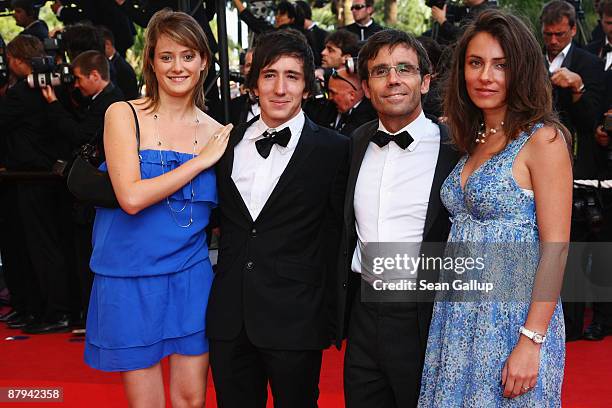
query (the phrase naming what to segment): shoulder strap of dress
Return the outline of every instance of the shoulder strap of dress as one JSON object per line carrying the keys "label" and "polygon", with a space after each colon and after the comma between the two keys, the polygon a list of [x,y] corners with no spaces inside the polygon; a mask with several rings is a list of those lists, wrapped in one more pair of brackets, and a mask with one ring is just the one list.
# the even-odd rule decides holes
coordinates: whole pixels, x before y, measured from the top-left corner
{"label": "shoulder strap of dress", "polygon": [[141,150],[140,149],[140,131],[138,118],[135,109],[131,103],[126,101],[126,102],[130,108],[132,110],[135,122],[136,132],[137,147],[137,151]]}
{"label": "shoulder strap of dress", "polygon": [[525,131],[520,134],[516,141],[516,145],[514,153],[517,154],[527,142],[535,132],[544,126],[544,124],[542,123],[535,123],[529,131]]}

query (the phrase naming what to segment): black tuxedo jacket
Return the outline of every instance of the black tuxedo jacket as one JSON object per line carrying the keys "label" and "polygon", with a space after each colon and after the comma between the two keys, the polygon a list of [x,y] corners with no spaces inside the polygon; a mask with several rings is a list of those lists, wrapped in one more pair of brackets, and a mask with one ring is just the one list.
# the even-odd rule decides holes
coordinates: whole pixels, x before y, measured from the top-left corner
{"label": "black tuxedo jacket", "polygon": [[43,41],[49,37],[48,33],[49,33],[48,27],[45,21],[40,20],[36,20],[30,27],[24,29],[20,34],[25,34],[34,36]]}
{"label": "black tuxedo jacket", "polygon": [[[384,30],[384,27],[383,27],[374,21],[372,21],[372,24],[367,27],[362,27],[355,23],[350,24],[340,28],[345,29],[356,34],[360,41],[365,41],[374,34],[379,31]],[[363,29],[363,40],[361,34]]]}
{"label": "black tuxedo jacket", "polygon": [[[344,205],[344,225],[338,261],[338,283],[336,287],[337,310],[336,323],[336,347],[340,348],[347,329],[350,307],[353,298],[360,287],[361,281],[360,277],[351,271],[351,264],[357,241],[354,208],[354,197],[356,184],[362,162],[371,139],[377,130],[379,123],[377,119],[362,126],[354,132],[351,139],[352,143],[352,155]],[[423,244],[420,251],[427,256],[442,256],[442,245],[432,245],[430,249],[426,243],[435,243],[446,242],[450,229],[450,224],[449,214],[440,199],[440,191],[442,184],[457,163],[459,155],[452,145],[446,126],[440,124],[440,147],[430,194],[423,235]],[[419,330],[423,352],[426,345],[433,307],[434,293],[430,292],[419,293],[417,306]],[[437,274],[423,276],[419,272],[419,279],[437,282]],[[427,117],[437,124],[437,118]]]}
{"label": "black tuxedo jacket", "polygon": [[106,27],[113,32],[115,39],[115,47],[121,55],[125,56],[126,51],[134,44],[134,40],[135,30],[132,23],[128,17],[121,13],[119,7],[114,1],[88,0],[78,0],[75,7],[64,6],[61,10],[58,19],[66,25],[74,24],[83,21],[90,21],[95,25],[101,25]]}
{"label": "black tuxedo jacket", "polygon": [[554,106],[562,122],[574,135],[574,179],[589,179],[597,177],[598,169],[596,158],[596,144],[594,136],[594,129],[600,121],[603,110],[604,90],[605,84],[604,79],[603,64],[600,59],[588,52],[572,44],[562,66],[575,73],[580,75],[585,86],[585,92],[575,104],[572,100],[572,91],[568,88],[553,87],[553,96]]}
{"label": "black tuxedo jacket", "polygon": [[122,92],[110,82],[99,95],[88,105],[84,107],[75,115],[66,110],[62,104],[58,101],[49,104],[49,117],[51,121],[57,128],[60,135],[69,143],[71,150],[74,150],[86,143],[92,141],[96,135],[102,135],[104,128],[104,118],[106,110],[112,103],[124,100]]}
{"label": "black tuxedo jacket", "polygon": [[138,82],[134,69],[119,53],[115,53],[111,61],[109,61],[115,72],[115,84],[121,91],[127,100],[137,99],[139,97]]}
{"label": "black tuxedo jacket", "polygon": [[58,139],[55,128],[48,114],[48,105],[41,93],[40,89],[33,89],[28,86],[25,80],[21,79],[7,91],[6,95],[0,99],[0,162],[9,170],[50,170],[54,162],[60,158],[65,159],[69,157],[67,145]]}
{"label": "black tuxedo jacket", "polygon": [[[344,126],[338,131],[342,134],[349,136],[358,128],[364,124],[378,118],[377,114],[371,104],[370,100],[364,97],[361,103],[357,107],[352,110],[344,122]],[[335,117],[334,122],[329,125],[332,129],[335,124]]]}
{"label": "black tuxedo jacket", "polygon": [[316,67],[320,67],[322,62],[322,58],[321,53],[324,48],[325,40],[329,33],[315,24],[311,29],[305,30],[305,34],[309,44],[313,52],[315,64]]}
{"label": "black tuxedo jacket", "polygon": [[214,340],[231,340],[237,337],[243,327],[251,342],[257,347],[284,350],[319,350],[329,346],[333,335],[331,328],[333,312],[328,309],[335,286],[335,265],[342,222],[342,211],[348,166],[349,144],[348,138],[318,126],[307,119],[292,157],[257,219],[253,220],[231,176],[234,158],[234,148],[242,139],[246,130],[258,117],[247,123],[241,124],[232,131],[227,151],[216,166],[219,201],[221,234],[217,267],[209,299],[207,314],[207,336]]}

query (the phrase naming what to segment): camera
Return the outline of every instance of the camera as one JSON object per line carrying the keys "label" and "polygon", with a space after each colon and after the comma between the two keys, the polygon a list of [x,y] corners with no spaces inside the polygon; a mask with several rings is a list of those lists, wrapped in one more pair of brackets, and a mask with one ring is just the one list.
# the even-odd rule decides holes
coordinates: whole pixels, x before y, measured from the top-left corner
{"label": "camera", "polygon": [[573,210],[572,218],[575,220],[585,222],[591,232],[596,233],[600,232],[604,223],[603,208],[603,204],[601,198],[597,189],[590,187],[574,185]]}
{"label": "camera", "polygon": [[244,84],[246,79],[245,78],[245,77],[238,72],[236,71],[229,71],[229,80],[237,83]]}
{"label": "camera", "polygon": [[437,7],[441,9],[445,6],[446,2],[446,0],[426,0],[426,6],[431,8],[433,7]]}
{"label": "camera", "polygon": [[41,88],[47,86],[52,86],[69,85],[73,83],[75,79],[70,66],[67,64],[63,64],[55,65],[53,57],[48,56],[43,57],[38,57],[31,60],[33,74],[28,75],[27,80],[28,85],[32,88]]}

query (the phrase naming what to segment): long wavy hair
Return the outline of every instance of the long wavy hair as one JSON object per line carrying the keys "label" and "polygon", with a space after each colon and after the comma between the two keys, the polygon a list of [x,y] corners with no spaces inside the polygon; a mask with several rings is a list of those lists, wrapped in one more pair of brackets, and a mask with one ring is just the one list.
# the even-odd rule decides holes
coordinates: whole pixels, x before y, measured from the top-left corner
{"label": "long wavy hair", "polygon": [[506,139],[506,144],[517,138],[522,131],[528,131],[535,124],[539,122],[554,126],[561,131],[567,141],[571,140],[568,131],[559,121],[553,109],[552,94],[552,87],[541,50],[532,32],[520,18],[498,9],[489,9],[484,11],[468,27],[455,48],[450,74],[447,79],[446,91],[444,101],[444,110],[455,145],[462,153],[471,153],[475,146],[475,137],[483,120],[483,113],[473,102],[468,95],[465,79],[465,65],[466,51],[470,42],[477,34],[485,32],[497,39],[504,53],[507,65],[506,76],[507,91],[506,96],[507,111],[503,126]]}
{"label": "long wavy hair", "polygon": [[143,75],[146,88],[145,95],[145,109],[157,110],[160,102],[159,85],[153,69],[154,52],[157,42],[161,36],[165,35],[177,43],[198,52],[205,63],[205,69],[200,72],[200,77],[191,95],[193,103],[200,109],[205,110],[205,97],[204,82],[212,59],[212,55],[204,31],[194,18],[183,12],[175,12],[165,9],[154,14],[147,27],[143,52]]}

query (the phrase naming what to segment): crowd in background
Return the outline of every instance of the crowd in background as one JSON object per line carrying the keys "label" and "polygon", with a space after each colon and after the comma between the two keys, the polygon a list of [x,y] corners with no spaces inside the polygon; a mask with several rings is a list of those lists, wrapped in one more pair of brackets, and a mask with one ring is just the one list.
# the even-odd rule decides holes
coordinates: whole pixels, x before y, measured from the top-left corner
{"label": "crowd in background", "polygon": [[[177,8],[176,1],[78,1],[78,7],[66,6],[57,0],[50,7],[66,28],[51,35],[44,21],[38,18],[39,8],[33,0],[15,0],[11,2],[16,23],[24,30],[5,46],[10,76],[0,88],[0,167],[9,172],[60,171],[61,164],[70,162],[75,151],[85,144],[96,143],[103,161],[101,141],[105,111],[113,102],[138,98],[141,93],[134,70],[125,59],[126,51],[134,44],[135,24],[144,27],[155,12],[165,7]],[[60,332],[82,327],[87,308],[92,276],[89,266],[94,208],[73,198],[62,181],[33,179],[21,182],[2,182],[0,205],[3,228],[0,241],[4,278],[11,295],[12,312],[0,318],[11,327],[31,334]],[[612,101],[612,0],[600,1],[597,8],[600,19],[589,44],[579,44],[574,41],[581,18],[572,3],[554,0],[543,7],[540,19],[545,58],[554,92],[554,109],[573,136],[574,179],[610,179],[612,158],[610,140],[610,120]],[[349,136],[359,127],[377,117],[362,86],[357,57],[364,42],[373,34],[384,29],[374,18],[374,0],[353,0],[351,9],[354,22],[329,33],[314,22],[310,3],[281,1],[276,4],[274,25],[257,15],[239,0],[232,1],[253,35],[251,46],[244,52],[240,75],[248,77],[254,49],[267,46],[258,42],[258,35],[273,30],[292,28],[302,33],[313,51],[317,86],[302,106],[306,115],[317,124]],[[482,11],[494,6],[485,0],[466,0],[467,12],[460,21],[452,22],[447,19],[447,7],[431,7],[435,28],[419,38],[433,63],[430,90],[423,100],[424,113],[437,118],[444,116],[442,100],[452,47],[470,21]],[[575,193],[572,241],[611,242],[612,196],[607,191],[581,190]],[[568,340],[583,338],[597,340],[612,333],[612,303],[594,303],[594,318],[589,328],[583,334],[584,303],[564,304]],[[260,113],[256,96],[243,86],[240,95],[230,101],[230,121],[235,125],[249,121]],[[569,268],[576,270],[591,269],[591,273],[606,274],[609,260],[606,254],[570,253]],[[219,51],[209,24],[215,15],[214,5],[193,1],[193,15],[205,31],[213,55]],[[223,123],[215,69],[210,69],[205,83],[208,113]],[[71,74],[62,74],[59,68],[69,61]],[[53,77],[64,85],[51,87],[45,81]]]}

